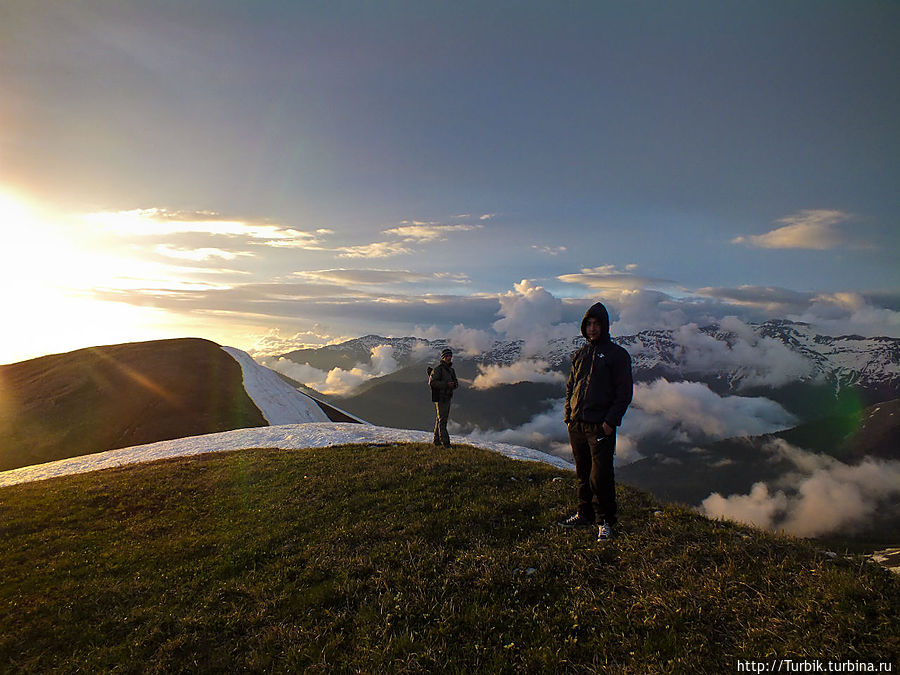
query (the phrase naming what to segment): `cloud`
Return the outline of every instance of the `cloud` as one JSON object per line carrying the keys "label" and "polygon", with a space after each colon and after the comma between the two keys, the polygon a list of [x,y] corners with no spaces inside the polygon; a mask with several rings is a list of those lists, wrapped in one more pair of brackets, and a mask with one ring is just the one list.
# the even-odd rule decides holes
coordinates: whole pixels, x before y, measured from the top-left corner
{"label": "cloud", "polygon": [[[660,440],[698,443],[738,436],[755,436],[790,427],[795,423],[794,418],[778,404],[767,399],[732,396],[720,397],[701,383],[658,381],[652,384],[638,384],[635,388],[635,397],[617,433],[616,462],[621,465],[642,459],[640,448],[649,447]],[[564,396],[547,402],[549,408],[520,427],[496,430],[475,428],[471,433],[479,438],[526,445],[543,449],[571,461],[567,429],[564,423]]]}
{"label": "cloud", "polygon": [[525,359],[514,363],[508,366],[478,364],[479,374],[474,378],[473,385],[474,389],[487,389],[506,384],[513,384],[521,382],[532,382],[565,383],[567,377],[559,372],[550,370],[550,364],[543,360],[537,360]]}
{"label": "cloud", "polygon": [[560,320],[562,313],[562,302],[545,289],[528,280],[524,280],[514,284],[514,289],[499,296],[501,318],[493,323],[493,328],[498,331],[514,337],[528,335],[537,324],[555,323]]}
{"label": "cloud", "polygon": [[737,288],[705,287],[694,290],[695,294],[726,301],[739,307],[745,307],[759,309],[770,315],[785,315],[790,312],[802,311],[809,303],[813,294],[774,287],[764,287],[749,285],[743,285]]}
{"label": "cloud", "polygon": [[895,501],[900,494],[900,461],[867,458],[858,465],[848,465],[826,455],[820,455],[797,448],[778,438],[765,447],[767,452],[792,461],[799,471],[783,477],[772,486],[764,482],[754,484],[749,494],[724,496],[715,492],[702,502],[701,509],[708,517],[725,518],[772,530],[782,530],[797,536],[812,537],[840,531],[848,527],[865,525],[884,504]]}
{"label": "cloud", "polygon": [[646,439],[653,438],[697,443],[739,436],[756,436],[788,428],[797,422],[795,418],[776,402],[762,397],[720,396],[701,383],[688,381],[670,382],[665,379],[658,379],[651,384],[635,384],[633,402],[623,421],[622,430],[637,445]]}
{"label": "cloud", "polygon": [[447,281],[457,284],[469,283],[469,278],[463,274],[435,273],[419,273],[406,270],[372,269],[341,269],[315,270],[296,272],[291,277],[307,279],[311,281],[342,285],[384,285],[411,284],[440,281]]}
{"label": "cloud", "polygon": [[493,345],[495,341],[495,336],[489,332],[477,329],[467,328],[462,324],[456,324],[445,336],[451,348],[466,355],[475,356],[479,355],[490,349]]}
{"label": "cloud", "polygon": [[785,318],[798,322],[810,324],[816,332],[831,336],[851,335],[900,337],[900,313],[897,309],[896,296],[889,294],[863,294],[856,292],[815,293],[794,291],[780,288],[751,286],[743,286],[736,288],[699,288],[694,293],[728,302],[715,313],[721,315],[722,311],[742,311],[750,318],[760,321],[770,318]]}
{"label": "cloud", "polygon": [[629,264],[626,271],[620,271],[613,265],[606,265],[593,268],[583,268],[580,273],[566,274],[556,277],[562,282],[581,285],[594,290],[605,289],[618,289],[632,290],[660,286],[670,286],[674,285],[673,281],[635,275],[630,271],[637,267]]}
{"label": "cloud", "polygon": [[580,334],[580,324],[568,323],[559,323],[563,315],[564,306],[562,301],[554,296],[544,288],[527,279],[513,285],[514,289],[499,296],[500,309],[497,314],[501,317],[492,323],[492,328],[499,333],[504,334],[507,339],[523,339],[522,355],[527,357],[536,354],[550,342],[559,339],[570,339]]}
{"label": "cloud", "polygon": [[761,336],[751,327],[736,317],[725,317],[719,321],[720,336],[713,336],[701,331],[695,323],[682,326],[673,332],[672,339],[675,344],[675,359],[685,372],[703,373],[724,371],[733,373],[740,377],[740,388],[763,385],[774,387],[783,386],[814,373],[814,364],[779,340]]}
{"label": "cloud", "polygon": [[842,211],[821,209],[819,210],[804,210],[778,220],[783,226],[761,235],[741,236],[734,238],[731,243],[774,249],[796,249],[829,250],[852,244],[849,238],[839,227],[852,219],[851,215]]}
{"label": "cloud", "polygon": [[468,328],[462,324],[457,324],[449,329],[442,329],[435,325],[425,328],[417,326],[412,330],[412,335],[430,340],[446,340],[451,349],[457,354],[474,357],[482,354],[492,348],[497,338],[496,333],[473,328]]}
{"label": "cloud", "polygon": [[646,329],[664,330],[677,328],[692,321],[697,321],[705,324],[711,322],[713,314],[708,307],[675,299],[663,292],[643,289],[635,290],[607,290],[598,294],[599,299],[604,302],[610,312],[611,324],[610,331],[611,335],[631,335]]}
{"label": "cloud", "polygon": [[395,241],[382,241],[361,245],[341,247],[333,249],[340,258],[384,258],[402,255],[410,255],[417,252],[413,245],[444,241],[452,234],[482,229],[482,225],[457,224],[447,225],[432,222],[414,221],[402,221],[399,226],[383,230],[382,233],[395,238]]}
{"label": "cloud", "polygon": [[556,256],[567,251],[567,248],[564,246],[555,247],[543,245],[532,245],[531,248],[543,254],[552,256]]}
{"label": "cloud", "polygon": [[264,365],[324,394],[331,395],[345,395],[366,381],[392,373],[399,367],[391,345],[380,345],[372,348],[370,354],[371,362],[367,364],[358,364],[349,369],[334,368],[327,372],[309,365],[298,363],[282,357],[262,361]]}
{"label": "cloud", "polygon": [[410,255],[415,251],[399,242],[375,242],[371,244],[343,247],[336,249],[338,257],[343,258],[383,258],[401,255]]}
{"label": "cloud", "polygon": [[325,345],[339,343],[351,339],[350,337],[330,335],[325,327],[315,323],[309,330],[295,332],[291,335],[283,336],[278,328],[271,329],[256,339],[252,347],[247,350],[249,354],[255,358],[262,358],[281,355],[291,351],[302,349],[315,348]]}
{"label": "cloud", "polygon": [[422,242],[445,241],[450,234],[461,232],[467,232],[481,229],[483,225],[471,225],[465,224],[445,225],[429,222],[405,221],[401,226],[384,230],[383,233],[401,238],[404,242]]}
{"label": "cloud", "polygon": [[[519,427],[496,430],[475,428],[464,432],[476,439],[514,444],[537,448],[572,462],[574,461],[568,438],[567,425],[563,422],[564,412],[564,402],[561,398],[546,401],[547,408]],[[616,440],[616,463],[621,466],[643,458],[631,440],[619,433]]]}
{"label": "cloud", "polygon": [[874,306],[862,294],[845,292],[815,295],[804,310],[787,316],[793,320],[808,323],[827,335],[851,335],[900,337],[900,312],[892,309]]}
{"label": "cloud", "polygon": [[84,220],[93,225],[101,227],[119,236],[155,237],[191,233],[240,237],[269,246],[314,248],[320,244],[322,236],[330,234],[332,230],[320,229],[313,232],[299,230],[279,225],[226,217],[210,211],[170,211],[160,208],[151,208],[109,212],[96,212],[83,215]]}
{"label": "cloud", "polygon": [[167,245],[159,245],[154,248],[156,253],[163,256],[180,260],[186,260],[199,262],[203,262],[216,259],[225,260],[234,260],[240,257],[254,257],[255,253],[242,251],[230,251],[217,248],[204,247],[202,248],[178,248]]}

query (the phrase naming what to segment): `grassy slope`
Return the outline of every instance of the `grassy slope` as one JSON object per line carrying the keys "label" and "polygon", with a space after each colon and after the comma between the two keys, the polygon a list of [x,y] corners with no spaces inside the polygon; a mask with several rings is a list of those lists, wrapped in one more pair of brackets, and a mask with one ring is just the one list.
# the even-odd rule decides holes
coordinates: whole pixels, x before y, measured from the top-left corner
{"label": "grassy slope", "polygon": [[0,471],[120,447],[232,429],[266,425],[264,418],[243,389],[241,367],[215,343],[200,339],[174,339],[97,347],[0,366]]}
{"label": "grassy slope", "polygon": [[825,556],[805,543],[708,520],[673,506],[660,506],[644,493],[619,486],[623,520],[620,538],[600,546],[590,531],[563,531],[553,523],[572,508],[573,475],[545,465],[515,461],[467,446],[441,453],[421,444],[383,447],[351,446],[298,452],[250,451],[169,461],[6,488],[0,494],[0,669],[25,672],[110,670],[162,672],[221,670],[339,672],[733,672],[738,657],[898,658],[900,582],[875,565]]}

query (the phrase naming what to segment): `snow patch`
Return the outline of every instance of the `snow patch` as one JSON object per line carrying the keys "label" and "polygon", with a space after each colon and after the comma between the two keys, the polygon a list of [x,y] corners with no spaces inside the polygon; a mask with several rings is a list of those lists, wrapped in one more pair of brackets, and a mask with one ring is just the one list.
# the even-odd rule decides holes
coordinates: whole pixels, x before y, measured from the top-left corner
{"label": "snow patch", "polygon": [[232,347],[221,348],[234,358],[242,368],[244,388],[269,424],[276,425],[317,422],[328,422],[328,417],[315,401],[287,383],[275,372],[256,363],[248,353]]}
{"label": "snow patch", "polygon": [[[433,432],[398,429],[351,423],[320,422],[315,423],[291,424],[230,431],[159,442],[119,449],[0,472],[0,487],[163,459],[208,453],[260,448],[290,450],[325,447],[351,443],[371,444],[376,445],[402,443],[432,443]],[[543,462],[564,469],[574,470],[574,466],[560,458],[526,447],[454,436],[454,442],[467,444],[493,451],[514,459]]]}

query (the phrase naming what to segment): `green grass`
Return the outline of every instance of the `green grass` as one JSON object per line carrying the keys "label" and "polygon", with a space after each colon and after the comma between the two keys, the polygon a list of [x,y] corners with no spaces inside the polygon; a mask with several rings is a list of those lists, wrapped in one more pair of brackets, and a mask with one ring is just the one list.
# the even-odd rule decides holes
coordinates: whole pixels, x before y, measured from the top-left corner
{"label": "green grass", "polygon": [[464,446],[440,453],[425,445],[353,446],[302,451],[247,451],[168,461],[0,489],[0,671],[39,672],[520,672],[736,672],[736,660],[745,658],[898,659],[900,582],[883,569],[856,559],[830,558],[806,543],[704,518],[680,507],[660,505],[644,493],[620,485],[621,536],[601,545],[590,531],[562,531],[554,522],[571,511],[574,495],[573,474]]}

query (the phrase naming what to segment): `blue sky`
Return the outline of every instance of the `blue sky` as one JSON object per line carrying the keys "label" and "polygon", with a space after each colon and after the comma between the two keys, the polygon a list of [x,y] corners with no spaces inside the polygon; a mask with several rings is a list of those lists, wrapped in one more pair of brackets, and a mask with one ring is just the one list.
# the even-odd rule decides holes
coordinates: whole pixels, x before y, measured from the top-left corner
{"label": "blue sky", "polygon": [[0,254],[0,272],[14,326],[0,344],[0,363],[100,343],[195,334],[247,349],[271,351],[365,334],[523,336],[531,323],[568,328],[594,299],[608,302],[619,333],[737,316],[749,322],[784,316],[814,323],[824,332],[900,336],[899,193],[900,121],[900,6],[895,2],[233,2],[0,0],[0,219],[8,244]]}

